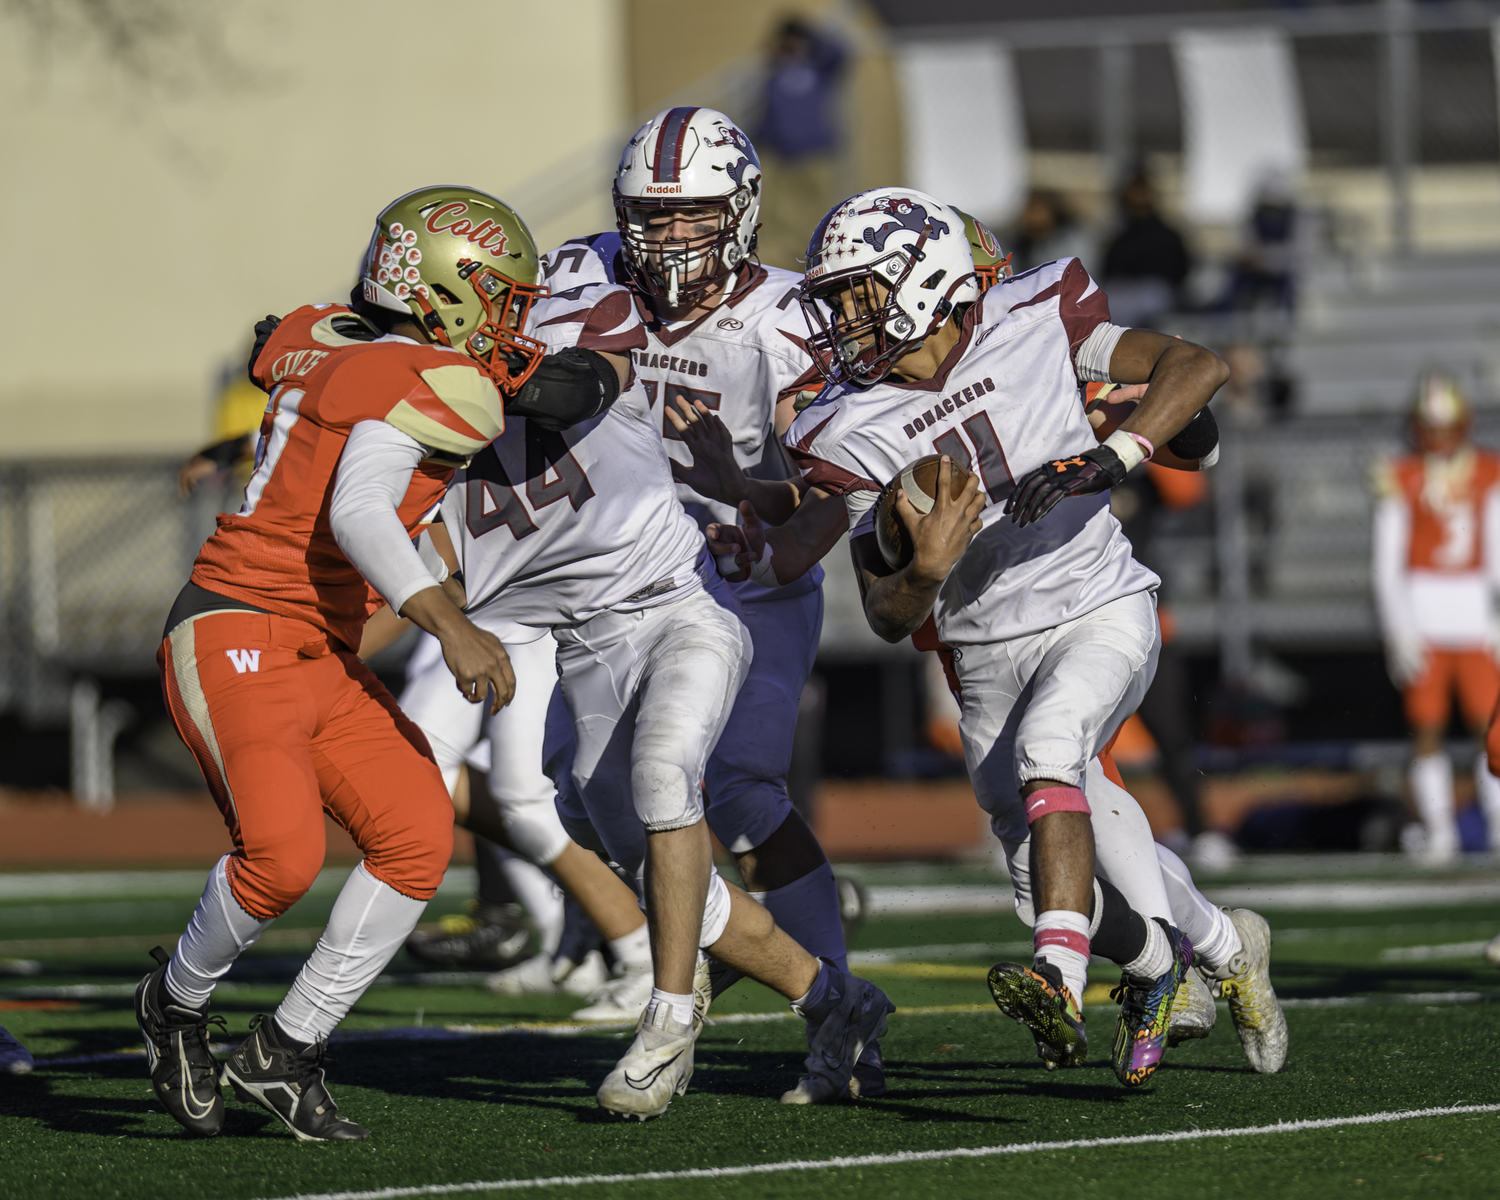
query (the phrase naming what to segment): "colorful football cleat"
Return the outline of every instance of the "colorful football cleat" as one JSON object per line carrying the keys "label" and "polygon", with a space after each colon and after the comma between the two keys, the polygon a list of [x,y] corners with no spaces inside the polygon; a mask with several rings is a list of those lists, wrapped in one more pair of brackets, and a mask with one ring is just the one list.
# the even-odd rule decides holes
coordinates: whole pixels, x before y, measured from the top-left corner
{"label": "colorful football cleat", "polygon": [[1178,993],[1193,961],[1192,944],[1177,930],[1158,918],[1154,918],[1166,931],[1173,956],[1167,970],[1155,978],[1124,975],[1110,996],[1122,1006],[1111,1051],[1111,1064],[1119,1081],[1128,1087],[1141,1086],[1155,1071],[1167,1046],[1171,1013]]}
{"label": "colorful football cleat", "polygon": [[1044,962],[1032,969],[1016,963],[999,963],[990,969],[988,983],[993,999],[1002,1013],[1026,1027],[1034,1037],[1038,1055],[1049,1069],[1079,1066],[1086,1060],[1087,1038],[1081,1005],[1064,983],[1057,968]]}

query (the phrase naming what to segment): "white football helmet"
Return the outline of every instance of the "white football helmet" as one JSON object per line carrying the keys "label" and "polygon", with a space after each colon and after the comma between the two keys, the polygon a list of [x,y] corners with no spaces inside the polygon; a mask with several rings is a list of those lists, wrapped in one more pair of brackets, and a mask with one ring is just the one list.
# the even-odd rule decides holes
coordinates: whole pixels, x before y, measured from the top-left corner
{"label": "white football helmet", "polygon": [[[660,113],[635,133],[625,148],[617,170],[613,194],[626,265],[638,287],[675,309],[694,302],[753,253],[761,195],[761,168],[751,140],[727,116],[708,108],[676,107]],[[715,210],[719,229],[712,235],[676,241],[648,240],[648,221],[653,214],[699,209]]]}
{"label": "white football helmet", "polygon": [[959,304],[976,300],[980,294],[962,215],[933,197],[909,188],[882,187],[857,194],[833,208],[818,225],[809,244],[801,301],[814,332],[807,347],[832,383],[847,380],[866,387],[883,379],[897,360],[937,330]]}

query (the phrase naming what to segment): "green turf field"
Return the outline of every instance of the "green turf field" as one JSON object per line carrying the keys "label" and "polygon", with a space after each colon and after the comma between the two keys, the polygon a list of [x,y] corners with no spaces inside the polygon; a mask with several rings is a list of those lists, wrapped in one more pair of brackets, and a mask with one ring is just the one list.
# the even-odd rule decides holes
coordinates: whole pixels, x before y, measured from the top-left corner
{"label": "green turf field", "polygon": [[[0,1077],[0,1197],[258,1198],[324,1195],[491,1195],[529,1181],[528,1194],[644,1197],[833,1195],[955,1197],[1064,1183],[1083,1196],[1168,1187],[1178,1196],[1477,1195],[1500,1190],[1500,1110],[1405,1117],[1430,1108],[1500,1106],[1500,975],[1472,951],[1500,927],[1500,900],[1436,907],[1274,912],[1276,981],[1289,1006],[1292,1051],[1284,1073],[1266,1078],[1249,1073],[1225,1011],[1212,1038],[1174,1050],[1150,1086],[1127,1093],[1103,1062],[1114,1006],[1089,1009],[1095,1061],[1077,1072],[1045,1073],[1023,1031],[996,1014],[982,982],[986,967],[1024,944],[1027,931],[1010,915],[934,915],[872,919],[854,949],[885,960],[860,968],[900,1005],[884,1044],[891,1093],[882,1100],[809,1109],[778,1105],[805,1052],[799,1024],[776,1016],[785,1007],[763,989],[744,983],[722,998],[700,1041],[693,1087],[663,1118],[643,1125],[606,1118],[591,1093],[627,1043],[626,1029],[569,1033],[519,1025],[564,1021],[576,1000],[503,1000],[467,979],[421,977],[402,955],[346,1022],[329,1076],[342,1109],[371,1128],[366,1144],[299,1144],[267,1115],[231,1099],[225,1134],[209,1142],[188,1138],[158,1107],[146,1079],[129,1001],[153,935],[177,933],[192,907],[198,873],[152,877],[107,876],[62,894],[30,894],[16,876],[0,878],[0,972],[42,967],[40,975],[0,975],[0,1019],[42,1059],[31,1076]],[[338,880],[330,878],[272,930],[276,937],[244,958],[215,1002],[238,1041],[253,1013],[273,1007],[332,902]],[[429,915],[458,908],[463,887],[444,890]]]}

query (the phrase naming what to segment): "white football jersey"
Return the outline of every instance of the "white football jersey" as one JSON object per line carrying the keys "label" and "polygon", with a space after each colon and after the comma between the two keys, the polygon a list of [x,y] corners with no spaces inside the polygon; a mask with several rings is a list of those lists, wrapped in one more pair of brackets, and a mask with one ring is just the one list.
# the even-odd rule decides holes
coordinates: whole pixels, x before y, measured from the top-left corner
{"label": "white football jersey", "polygon": [[[755,266],[743,270],[735,287],[719,309],[693,321],[663,326],[643,303],[638,304],[649,344],[631,355],[670,458],[687,465],[693,460],[664,413],[679,395],[713,409],[731,432],[736,461],[752,478],[781,480],[795,475],[774,433],[775,408],[781,396],[823,384],[805,345],[810,330],[796,295],[802,276],[775,267]],[[542,256],[544,280],[555,295],[569,295],[579,283],[630,283],[619,258],[620,234],[609,232],[569,242]],[[740,515],[730,506],[704,497],[679,482],[676,495],[701,529],[714,522],[737,525]],[[822,581],[821,567],[781,589],[767,589],[749,581],[732,586],[743,602],[782,598],[812,590]]]}
{"label": "white football jersey", "polygon": [[[472,615],[484,623],[554,627],[578,624],[607,609],[626,611],[654,606],[697,590],[711,567],[700,531],[679,505],[654,411],[637,379],[605,414],[560,432],[547,431],[520,417],[508,416],[503,433],[458,474],[443,503],[441,515],[456,548]],[[605,283],[592,283],[550,296],[534,305],[526,331],[554,351],[574,346],[624,354],[645,344],[639,316],[626,289]]]}
{"label": "white football jersey", "polygon": [[1065,498],[1042,520],[1021,529],[1001,510],[1017,479],[1042,464],[1098,445],[1085,413],[1075,355],[1097,329],[1105,339],[1116,329],[1109,324],[1107,299],[1076,260],[1066,258],[998,282],[964,314],[961,339],[932,380],[910,383],[890,379],[866,389],[845,385],[831,387],[797,416],[784,441],[811,484],[847,499],[852,536],[873,532],[874,504],[882,487],[917,457],[942,452],[979,473],[989,501],[982,512],[983,526],[941,589],[934,610],[938,634],[948,645],[987,643],[1035,633],[1083,615],[1120,596],[1158,587],[1159,579],[1133,559],[1130,544],[1109,509],[1109,494]]}

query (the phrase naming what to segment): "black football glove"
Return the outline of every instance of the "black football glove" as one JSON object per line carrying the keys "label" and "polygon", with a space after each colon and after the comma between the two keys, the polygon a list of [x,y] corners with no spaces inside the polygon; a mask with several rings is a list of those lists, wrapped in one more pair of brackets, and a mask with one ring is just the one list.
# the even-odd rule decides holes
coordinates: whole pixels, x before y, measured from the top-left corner
{"label": "black football glove", "polygon": [[254,327],[255,341],[247,365],[247,372],[252,383],[257,383],[254,373],[254,367],[259,356],[269,339],[278,327],[280,323],[280,318],[273,315],[268,315],[262,320],[257,322]]}
{"label": "black football glove", "polygon": [[1019,527],[1042,520],[1063,497],[1095,494],[1120,485],[1128,473],[1124,463],[1111,447],[1101,444],[1076,456],[1046,463],[1023,476],[1006,502],[1005,511]]}

